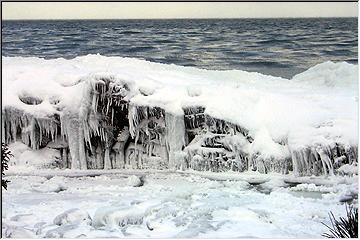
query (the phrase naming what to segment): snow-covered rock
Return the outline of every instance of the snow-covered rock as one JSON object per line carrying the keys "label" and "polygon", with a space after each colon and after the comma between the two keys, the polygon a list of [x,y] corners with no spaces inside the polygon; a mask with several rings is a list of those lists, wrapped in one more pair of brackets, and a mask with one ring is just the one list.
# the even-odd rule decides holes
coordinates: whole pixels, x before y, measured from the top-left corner
{"label": "snow-covered rock", "polygon": [[103,226],[116,227],[122,227],[126,225],[134,225],[141,224],[143,223],[145,211],[143,209],[135,208],[124,208],[108,207],[106,208],[98,209],[95,213],[92,225],[96,228],[103,227]]}
{"label": "snow-covered rock", "polygon": [[66,211],[55,217],[53,223],[57,225],[76,224],[84,223],[87,224],[91,224],[91,219],[89,215],[86,211],[77,208],[73,208]]}
{"label": "snow-covered rock", "polygon": [[4,224],[2,227],[2,232],[4,237],[7,238],[20,238],[18,239],[25,238],[35,238],[36,235],[31,231],[22,227],[10,225]]}
{"label": "snow-covered rock", "polygon": [[352,175],[358,175],[359,169],[358,165],[356,164],[345,164],[341,166],[337,171],[345,174]]}
{"label": "snow-covered rock", "polygon": [[191,168],[202,171],[258,171],[262,173],[275,172],[285,173],[292,172],[297,175],[330,175],[338,173],[337,169],[343,165],[357,163],[358,131],[358,71],[357,66],[343,62],[326,62],[315,66],[289,79],[238,70],[226,71],[215,71],[155,63],[136,59],[95,55],[89,55],[70,59],[49,59],[18,57],[2,57],[3,100],[2,104],[3,122],[3,141],[10,143],[20,141],[32,149],[17,148],[29,157],[19,156],[21,164],[36,163],[42,158],[36,154],[45,155],[40,151],[57,151],[58,166],[75,169],[98,169]]}
{"label": "snow-covered rock", "polygon": [[142,184],[142,182],[140,178],[134,175],[130,176],[129,176],[127,180],[127,183],[129,186],[138,187]]}
{"label": "snow-covered rock", "polygon": [[67,187],[64,181],[64,177],[60,177],[56,176],[50,179],[39,184],[36,183],[32,185],[32,190],[36,192],[53,192],[57,193],[59,192],[64,191],[68,188]]}
{"label": "snow-covered rock", "polygon": [[45,238],[64,238],[65,236],[68,232],[77,228],[77,225],[75,224],[67,224],[69,225],[64,225],[56,228],[54,229],[48,230],[45,235]]}

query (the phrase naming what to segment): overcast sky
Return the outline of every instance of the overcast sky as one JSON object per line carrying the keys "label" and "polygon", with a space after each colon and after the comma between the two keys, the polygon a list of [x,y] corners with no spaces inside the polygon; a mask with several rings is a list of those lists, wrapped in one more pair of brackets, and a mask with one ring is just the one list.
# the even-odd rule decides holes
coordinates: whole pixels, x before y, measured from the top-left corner
{"label": "overcast sky", "polygon": [[119,2],[95,3],[83,3],[75,2],[69,3],[59,2],[55,3],[13,2],[3,2],[2,7],[3,19],[123,19],[172,18],[240,18],[273,17],[357,17],[358,13],[358,3],[352,2],[343,3],[337,2],[310,2],[306,3],[302,2],[282,3],[276,2],[267,3],[259,2],[211,3],[207,2],[200,3],[196,2],[183,3],[179,2],[151,3],[134,3]]}

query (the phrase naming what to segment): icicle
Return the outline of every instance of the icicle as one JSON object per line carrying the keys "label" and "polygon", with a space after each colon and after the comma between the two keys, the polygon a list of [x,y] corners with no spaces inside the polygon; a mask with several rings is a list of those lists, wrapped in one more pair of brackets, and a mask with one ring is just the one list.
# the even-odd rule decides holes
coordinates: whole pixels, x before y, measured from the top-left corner
{"label": "icicle", "polygon": [[104,169],[106,169],[107,170],[112,168],[111,166],[110,155],[110,151],[109,147],[106,147],[105,149],[104,164]]}
{"label": "icicle", "polygon": [[129,131],[132,137],[134,138],[135,136],[138,123],[139,119],[137,108],[132,104],[129,104],[128,116],[129,122]]}
{"label": "icicle", "polygon": [[79,150],[78,148],[79,154],[79,164],[80,164],[79,168],[82,169],[87,169],[87,160],[85,148],[84,137],[84,129],[82,128],[82,124],[79,124],[78,135],[79,133],[78,141],[79,139]]}
{"label": "icicle", "polygon": [[[317,151],[320,156],[321,162],[322,160],[323,166],[324,174],[327,174],[328,171],[330,175],[333,175],[333,166],[331,161],[327,153],[325,153],[324,149],[318,146]],[[328,169],[329,171],[326,170]]]}
{"label": "icicle", "polygon": [[114,110],[112,107],[111,112],[111,123],[113,126],[114,114]]}
{"label": "icicle", "polygon": [[185,126],[184,119],[183,115],[174,115],[170,113],[166,113],[165,115],[166,133],[166,144],[169,156],[169,167],[173,169],[176,165],[175,158],[175,154],[177,151],[181,151],[183,147],[185,144]]}

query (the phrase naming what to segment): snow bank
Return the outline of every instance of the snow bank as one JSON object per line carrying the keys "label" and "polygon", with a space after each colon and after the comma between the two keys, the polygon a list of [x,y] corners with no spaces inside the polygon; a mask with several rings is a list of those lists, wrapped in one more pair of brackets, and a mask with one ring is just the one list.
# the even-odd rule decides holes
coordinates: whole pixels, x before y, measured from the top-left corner
{"label": "snow bank", "polygon": [[13,155],[14,155],[9,163],[10,166],[13,167],[20,166],[29,168],[29,170],[33,170],[35,168],[50,168],[59,167],[60,165],[58,161],[61,159],[60,156],[59,151],[45,147],[37,151],[33,151],[30,147],[20,142],[15,142],[9,145],[9,147]]}
{"label": "snow bank", "polygon": [[227,71],[214,71],[155,63],[129,58],[89,55],[68,60],[58,59],[47,60],[39,58],[3,57],[3,120],[3,140],[9,142],[21,141],[33,149],[41,149],[53,142],[51,147],[59,152],[63,166],[74,169],[149,168],[193,168],[199,170],[222,171],[234,171],[255,170],[262,172],[275,171],[285,173],[292,171],[298,175],[333,174],[336,167],[335,159],[342,157],[346,160],[341,164],[357,163],[358,129],[357,120],[358,96],[357,64],[325,62],[295,76],[290,80],[256,73],[237,70]]}
{"label": "snow bank", "polygon": [[292,79],[292,81],[305,83],[315,87],[328,87],[333,88],[346,87],[344,88],[352,87],[357,88],[358,78],[357,77],[358,66],[349,64],[345,62],[333,63],[335,62],[328,61],[310,68],[304,72],[296,75]]}

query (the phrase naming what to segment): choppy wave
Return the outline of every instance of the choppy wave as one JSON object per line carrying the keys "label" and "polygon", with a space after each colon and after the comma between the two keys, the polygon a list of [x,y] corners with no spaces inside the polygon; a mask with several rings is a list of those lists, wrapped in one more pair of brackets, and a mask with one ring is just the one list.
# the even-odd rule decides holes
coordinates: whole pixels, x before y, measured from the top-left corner
{"label": "choppy wave", "polygon": [[150,20],[98,21],[14,21],[2,23],[2,52],[4,56],[34,56],[48,58],[54,58],[63,57],[68,59],[83,55],[99,53],[106,56],[113,56],[136,57],[156,62],[186,66],[195,66],[201,68],[217,70],[229,70],[234,69],[252,71],[289,78],[315,65],[329,60],[336,61],[349,61],[357,64],[357,18],[336,19],[248,19],[208,20]]}

